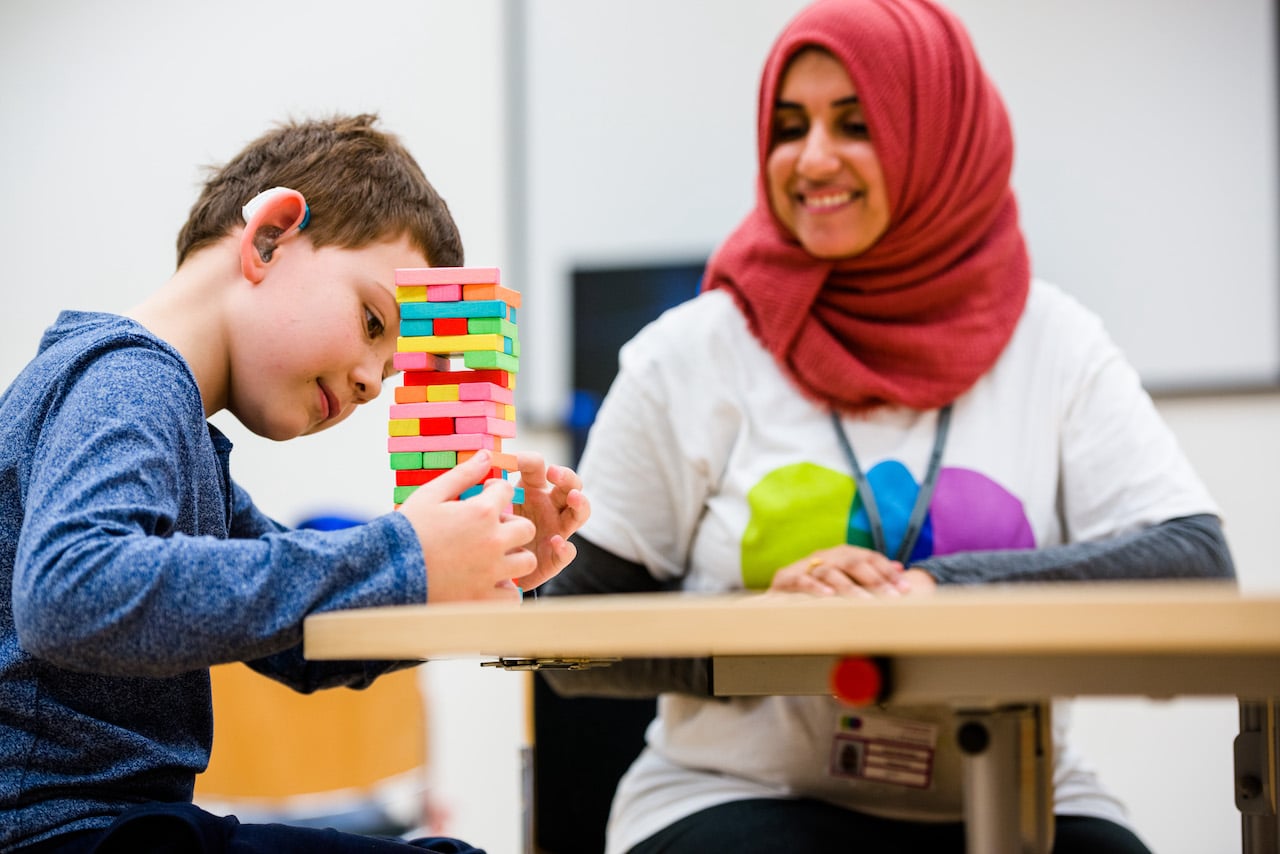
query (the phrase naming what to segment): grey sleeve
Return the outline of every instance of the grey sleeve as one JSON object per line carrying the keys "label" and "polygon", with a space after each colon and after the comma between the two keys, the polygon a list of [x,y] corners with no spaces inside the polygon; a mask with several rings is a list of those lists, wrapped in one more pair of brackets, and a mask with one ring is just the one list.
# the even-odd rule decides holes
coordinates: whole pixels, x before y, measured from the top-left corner
{"label": "grey sleeve", "polygon": [[[555,692],[561,696],[605,696],[619,698],[643,698],[671,692],[707,697],[712,695],[711,662],[706,658],[670,658],[636,659],[627,658],[608,666],[579,671],[544,670],[540,672]],[[656,579],[641,565],[623,559],[577,535],[572,539],[578,550],[575,560],[554,578],[538,589],[540,594],[552,596],[657,592],[668,588]]]}
{"label": "grey sleeve", "polygon": [[1100,541],[1075,543],[1032,550],[964,552],[926,559],[912,565],[928,572],[941,584],[967,584],[1058,581],[1065,580],[1138,580],[1206,578],[1235,579],[1234,565],[1217,516],[1205,514],[1175,519]]}
{"label": "grey sleeve", "polygon": [[[1139,580],[1204,578],[1235,579],[1234,565],[1218,518],[1207,514],[1176,519],[1101,541],[1069,544],[1033,550],[967,552],[931,558],[913,565],[930,572],[940,584],[965,584],[1083,580]],[[582,671],[542,671],[549,684],[561,696],[647,697],[670,691],[708,697],[714,692],[712,664],[708,658],[680,658],[676,659],[626,659],[611,666]],[[542,589],[551,595],[572,595],[653,592],[665,588],[642,566],[623,559],[577,536],[578,558]]]}

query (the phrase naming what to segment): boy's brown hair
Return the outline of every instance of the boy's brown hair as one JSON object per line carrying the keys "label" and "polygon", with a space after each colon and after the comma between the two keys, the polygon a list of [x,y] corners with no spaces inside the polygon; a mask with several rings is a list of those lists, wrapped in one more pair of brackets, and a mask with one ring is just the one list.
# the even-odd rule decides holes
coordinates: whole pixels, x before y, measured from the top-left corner
{"label": "boy's brown hair", "polygon": [[352,249],[406,235],[433,266],[460,266],[465,262],[461,239],[447,206],[395,135],[375,129],[377,115],[363,114],[326,119],[284,123],[252,142],[222,168],[211,167],[209,177],[176,241],[178,266],[193,253],[220,240],[234,228],[243,225],[242,206],[263,190],[278,186],[290,187],[306,197],[311,217],[304,233],[316,247],[331,245]]}

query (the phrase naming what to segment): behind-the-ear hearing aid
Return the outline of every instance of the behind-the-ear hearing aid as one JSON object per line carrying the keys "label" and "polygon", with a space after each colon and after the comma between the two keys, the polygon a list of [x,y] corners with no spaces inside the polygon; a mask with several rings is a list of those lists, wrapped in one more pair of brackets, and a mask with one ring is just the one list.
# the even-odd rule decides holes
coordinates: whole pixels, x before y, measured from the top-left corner
{"label": "behind-the-ear hearing aid", "polygon": [[261,224],[260,213],[268,201],[283,196],[296,197],[301,211],[297,219],[279,235],[274,239],[272,247],[261,247],[258,252],[264,261],[269,261],[272,253],[273,246],[281,240],[306,228],[310,220],[310,208],[301,193],[290,188],[278,186],[262,191],[242,206],[242,214],[246,224],[246,230],[251,234],[256,234]]}

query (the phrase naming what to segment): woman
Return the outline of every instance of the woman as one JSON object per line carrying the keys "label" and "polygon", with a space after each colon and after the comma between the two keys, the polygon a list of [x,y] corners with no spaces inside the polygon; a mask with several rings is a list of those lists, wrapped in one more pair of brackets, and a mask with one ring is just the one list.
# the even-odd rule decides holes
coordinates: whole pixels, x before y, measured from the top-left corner
{"label": "woman", "polygon": [[[1127,364],[1093,315],[1053,285],[1033,280],[1010,183],[1013,141],[1004,107],[955,17],[926,0],[820,0],[787,25],[768,57],[760,90],[758,199],[754,210],[711,258],[699,297],[663,315],[623,349],[620,371],[588,439],[580,471],[593,492],[593,519],[580,531],[578,560],[552,586],[557,594],[639,591],[675,585],[692,590],[777,589],[828,595],[913,595],[941,584],[1077,579],[1233,576],[1214,504]],[[870,851],[963,851],[958,757],[947,708],[886,708],[855,716],[825,696],[712,700],[707,662],[651,661],[550,677],[562,693],[662,694],[646,749],[620,783],[610,820],[608,852],[760,851]],[[1056,852],[1145,852],[1118,804],[1071,752],[1058,732],[1055,776]],[[851,748],[907,730],[922,734],[920,772],[885,781]]]}

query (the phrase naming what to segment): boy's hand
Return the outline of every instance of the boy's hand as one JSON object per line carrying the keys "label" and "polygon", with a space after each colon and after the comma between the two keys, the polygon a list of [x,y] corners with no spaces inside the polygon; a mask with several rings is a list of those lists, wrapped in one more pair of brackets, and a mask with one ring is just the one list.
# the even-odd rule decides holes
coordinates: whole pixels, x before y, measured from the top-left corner
{"label": "boy's hand", "polygon": [[535,527],[530,521],[506,513],[513,497],[513,485],[503,480],[490,480],[481,493],[463,501],[455,500],[462,491],[484,480],[492,464],[491,454],[482,451],[414,491],[399,509],[413,525],[421,545],[426,566],[428,601],[434,603],[465,600],[506,599],[518,600],[521,595],[512,581],[535,571],[537,562],[532,552],[524,547],[534,538]]}
{"label": "boy's hand", "polygon": [[590,505],[582,490],[582,480],[572,469],[561,466],[547,466],[540,454],[533,453],[517,453],[521,484],[524,490],[524,504],[515,506],[516,513],[533,523],[537,530],[530,551],[536,558],[536,569],[521,577],[516,577],[515,582],[524,590],[533,589],[553,577],[573,560],[577,549],[566,539],[581,527],[590,515]]}

